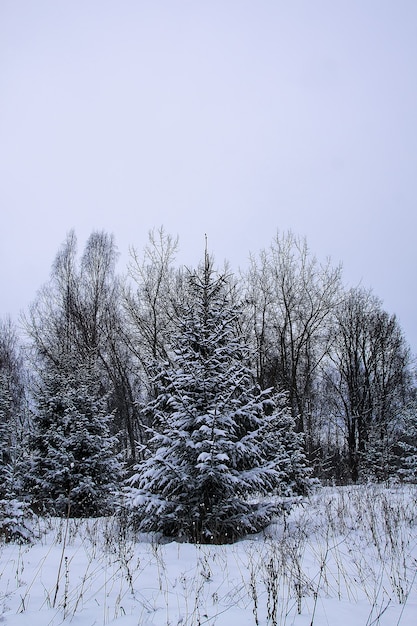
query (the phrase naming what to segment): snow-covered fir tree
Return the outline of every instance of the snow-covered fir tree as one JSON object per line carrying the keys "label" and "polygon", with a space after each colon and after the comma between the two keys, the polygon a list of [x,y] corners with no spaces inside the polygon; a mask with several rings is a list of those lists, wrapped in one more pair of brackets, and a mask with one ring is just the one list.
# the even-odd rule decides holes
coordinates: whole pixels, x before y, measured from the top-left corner
{"label": "snow-covered fir tree", "polygon": [[50,366],[43,371],[36,397],[36,408],[33,424],[34,429],[31,441],[31,460],[26,479],[27,487],[31,495],[34,510],[59,515],[69,515],[73,517],[103,515],[112,511],[121,475],[121,466],[114,451],[116,439],[110,432],[112,416],[108,413],[106,399],[100,389],[100,382],[94,365],[74,363],[68,358],[67,367],[54,368]]}
{"label": "snow-covered fir tree", "polygon": [[0,497],[5,497],[7,491],[9,486],[9,477],[12,461],[11,453],[13,445],[11,439],[11,422],[13,414],[13,402],[9,384],[8,376],[0,370],[0,475],[1,479],[0,490]]}
{"label": "snow-covered fir tree", "polygon": [[203,543],[220,543],[229,542],[264,528],[281,509],[282,503],[278,495],[290,496],[307,489],[309,480],[300,438],[295,432],[291,416],[268,391],[261,391],[255,382],[248,364],[249,354],[239,334],[239,311],[230,298],[230,281],[224,276],[216,276],[210,257],[206,254],[204,266],[190,276],[190,304],[184,312],[170,361],[161,363],[155,381],[157,396],[145,409],[153,425],[153,433],[148,446],[148,455],[137,467],[128,489],[128,504],[139,530],[160,532],[167,536]]}
{"label": "snow-covered fir tree", "polygon": [[10,320],[0,321],[0,537],[8,541],[29,541],[32,535],[31,522],[33,515],[27,503],[23,500],[22,485],[22,477],[24,473],[28,427],[26,406],[24,400],[24,369],[16,332]]}
{"label": "snow-covered fir tree", "polygon": [[417,400],[415,397],[405,411],[403,411],[402,418],[399,425],[399,434],[397,442],[397,454],[398,458],[396,466],[397,470],[397,476],[402,480],[413,483],[417,483]]}
{"label": "snow-covered fir tree", "polygon": [[0,320],[0,498],[14,498],[19,490],[19,473],[23,450],[23,445],[27,429],[24,396],[24,368],[21,350],[16,331],[10,319],[5,321]]}

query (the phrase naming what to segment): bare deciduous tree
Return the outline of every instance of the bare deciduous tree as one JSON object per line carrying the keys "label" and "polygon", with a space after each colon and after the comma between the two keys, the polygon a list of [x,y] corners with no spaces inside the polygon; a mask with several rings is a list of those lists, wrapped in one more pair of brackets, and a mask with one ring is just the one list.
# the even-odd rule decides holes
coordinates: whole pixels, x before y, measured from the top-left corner
{"label": "bare deciduous tree", "polygon": [[368,290],[356,288],[349,291],[346,298],[337,311],[333,347],[331,354],[332,365],[327,372],[328,387],[333,399],[332,409],[334,418],[343,428],[346,444],[349,470],[352,481],[356,482],[366,468],[375,476],[381,477],[389,470],[391,449],[395,443],[395,426],[406,404],[411,385],[410,370],[410,353],[395,315],[390,315],[382,309],[381,301]]}
{"label": "bare deciduous tree", "polygon": [[135,249],[131,248],[131,258],[128,270],[128,275],[131,280],[126,286],[124,296],[124,301],[128,324],[129,345],[143,372],[148,383],[152,375],[152,368],[156,358],[167,358],[169,351],[170,335],[177,322],[182,294],[184,289],[181,272],[173,267],[178,245],[178,240],[169,235],[162,228],[156,232],[152,230],[149,234],[149,241],[142,258]]}
{"label": "bare deciduous tree", "polygon": [[94,363],[94,371],[101,372],[101,383],[102,393],[107,395],[111,404],[109,409],[115,411],[115,425],[127,454],[134,457],[136,448],[137,424],[134,385],[134,376],[125,342],[123,311],[121,307],[121,285],[115,273],[117,252],[113,236],[103,232],[93,232],[88,239],[80,262],[77,256],[77,240],[74,232],[70,232],[58,253],[53,264],[50,281],[41,289],[25,320],[25,326],[32,343],[33,367],[42,369],[50,368],[58,370],[65,369],[69,357],[81,366]]}
{"label": "bare deciduous tree", "polygon": [[306,241],[298,238],[290,232],[275,237],[269,249],[261,251],[259,258],[252,257],[250,267],[246,277],[246,302],[251,311],[254,338],[257,354],[257,368],[258,378],[262,386],[273,386],[288,393],[290,406],[299,431],[306,432],[308,447],[311,447],[313,425],[315,384],[319,368],[327,352],[329,338],[327,330],[328,321],[340,297],[341,266],[333,267],[329,260],[323,265],[310,253]]}

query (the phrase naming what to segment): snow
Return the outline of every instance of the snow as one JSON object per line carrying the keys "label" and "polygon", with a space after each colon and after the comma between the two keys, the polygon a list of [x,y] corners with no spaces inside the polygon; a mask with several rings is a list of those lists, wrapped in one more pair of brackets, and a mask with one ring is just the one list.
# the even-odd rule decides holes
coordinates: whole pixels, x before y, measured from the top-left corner
{"label": "snow", "polygon": [[285,519],[278,520],[263,533],[227,546],[205,546],[172,542],[157,542],[155,537],[144,535],[134,538],[120,532],[116,520],[111,518],[76,520],[55,519],[38,521],[37,538],[30,545],[2,544],[0,548],[0,623],[10,626],[54,626],[67,623],[76,626],[111,625],[123,626],[200,625],[236,626],[272,624],[302,626],[350,625],[415,626],[417,611],[417,486],[378,487],[370,485],[361,487],[324,488],[302,501]]}

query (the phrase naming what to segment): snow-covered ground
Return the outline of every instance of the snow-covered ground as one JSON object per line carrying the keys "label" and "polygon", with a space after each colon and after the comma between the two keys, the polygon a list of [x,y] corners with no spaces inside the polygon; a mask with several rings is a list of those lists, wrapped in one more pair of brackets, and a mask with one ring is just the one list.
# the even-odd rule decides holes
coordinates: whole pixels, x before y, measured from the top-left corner
{"label": "snow-covered ground", "polygon": [[417,622],[417,487],[386,488],[369,486],[364,487],[323,488],[294,509],[289,517],[280,520],[264,533],[229,546],[200,546],[173,542],[161,544],[144,536],[137,540],[119,535],[115,521],[110,519],[68,521],[53,519],[39,525],[39,538],[30,545],[0,545],[0,622],[12,626],[54,626],[65,623],[81,626],[112,624],[119,626],[160,625],[260,625],[347,626],[414,626]]}

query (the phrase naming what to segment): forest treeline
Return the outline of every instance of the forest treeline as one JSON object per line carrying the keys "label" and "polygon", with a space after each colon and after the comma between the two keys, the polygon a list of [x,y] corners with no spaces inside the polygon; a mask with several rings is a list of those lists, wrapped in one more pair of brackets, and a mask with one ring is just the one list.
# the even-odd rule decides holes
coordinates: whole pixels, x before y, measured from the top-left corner
{"label": "forest treeline", "polygon": [[[409,347],[395,315],[389,314],[371,290],[361,287],[347,289],[343,284],[341,266],[319,262],[303,240],[291,233],[277,233],[269,247],[251,256],[247,269],[235,274],[227,266],[217,272],[206,250],[200,269],[176,265],[177,240],[162,230],[150,232],[148,245],[142,252],[132,249],[125,275],[115,273],[118,254],[113,235],[93,231],[80,255],[75,232],[70,232],[55,258],[49,279],[21,320],[19,333],[8,319],[0,324],[0,460],[2,475],[2,497],[30,493],[33,501],[43,502],[47,490],[56,510],[65,509],[68,449],[77,450],[71,489],[87,491],[100,483],[117,493],[119,483],[143,460],[149,442],[164,430],[154,416],[163,388],[161,372],[178,365],[178,338],[184,335],[183,323],[196,301],[195,276],[205,276],[208,282],[199,297],[207,304],[220,281],[223,301],[235,312],[228,317],[227,344],[238,339],[245,352],[240,358],[250,374],[251,384],[279,396],[292,420],[294,434],[302,441],[303,454],[315,478],[340,483],[386,479],[414,480],[417,466],[417,420],[415,379]],[[99,498],[79,514],[94,514],[107,508]],[[207,324],[207,309],[198,323]]]}

